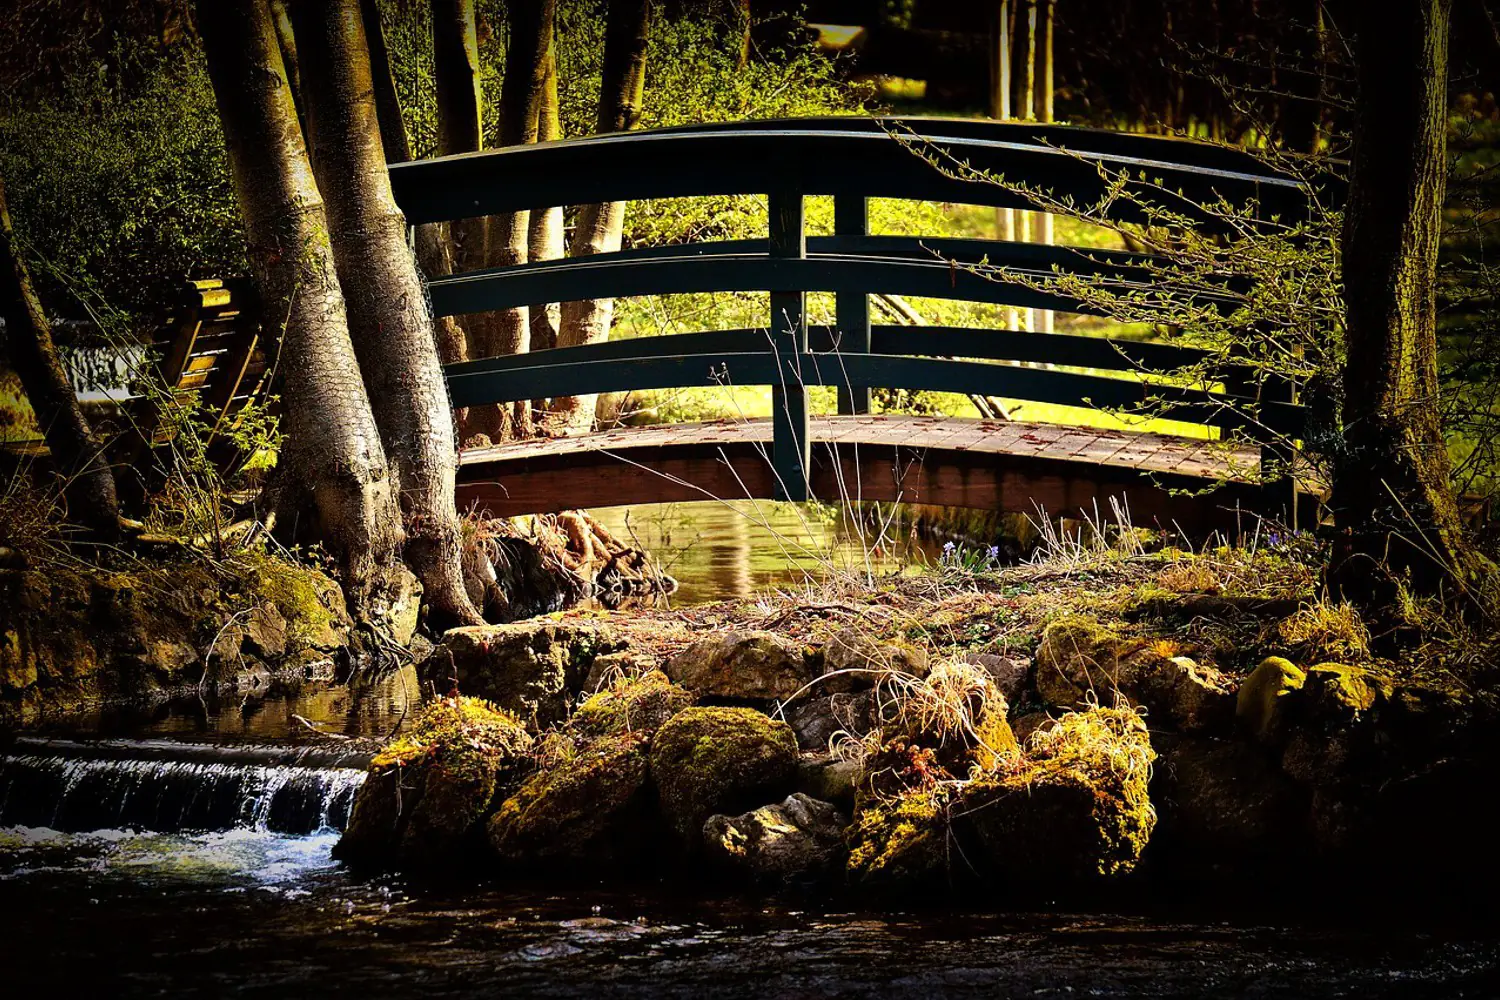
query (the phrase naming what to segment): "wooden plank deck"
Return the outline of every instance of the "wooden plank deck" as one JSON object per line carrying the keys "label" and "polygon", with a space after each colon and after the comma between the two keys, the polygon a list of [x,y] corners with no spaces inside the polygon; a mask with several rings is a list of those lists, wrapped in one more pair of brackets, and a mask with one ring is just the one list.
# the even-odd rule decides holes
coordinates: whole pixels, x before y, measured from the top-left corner
{"label": "wooden plank deck", "polygon": [[[826,415],[812,417],[813,494],[824,501],[861,500],[895,501],[1033,512],[1040,507],[1056,514],[1106,508],[1109,495],[1124,498],[1138,518],[1206,530],[1229,527],[1258,505],[1257,449],[1150,433],[1045,424],[902,415]],[[771,421],[762,419],[625,428],[572,437],[528,440],[466,451],[460,457],[459,502],[504,516],[580,507],[773,496],[776,483],[770,461]],[[1217,486],[1206,496],[1183,496],[1179,491]]]}

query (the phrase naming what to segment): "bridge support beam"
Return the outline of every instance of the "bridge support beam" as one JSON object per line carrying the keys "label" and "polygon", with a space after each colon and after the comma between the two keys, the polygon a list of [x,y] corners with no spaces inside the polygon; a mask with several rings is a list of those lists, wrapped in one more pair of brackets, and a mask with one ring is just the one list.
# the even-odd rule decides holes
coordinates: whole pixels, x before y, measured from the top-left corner
{"label": "bridge support beam", "polygon": [[[770,337],[778,362],[779,381],[772,386],[773,425],[772,462],[778,483],[778,499],[802,503],[810,498],[809,478],[811,469],[808,394],[800,364],[809,351],[805,292],[771,291]],[[804,200],[801,191],[772,192],[768,197],[770,256],[780,258],[806,258]]]}
{"label": "bridge support beam", "polygon": [[[836,341],[840,352],[868,354],[872,348],[869,295],[865,293],[839,292],[836,298]],[[868,200],[865,196],[843,194],[835,196],[835,236],[869,236]],[[871,412],[871,391],[869,385],[853,385],[841,382],[838,387],[838,413],[843,414],[862,414]]]}

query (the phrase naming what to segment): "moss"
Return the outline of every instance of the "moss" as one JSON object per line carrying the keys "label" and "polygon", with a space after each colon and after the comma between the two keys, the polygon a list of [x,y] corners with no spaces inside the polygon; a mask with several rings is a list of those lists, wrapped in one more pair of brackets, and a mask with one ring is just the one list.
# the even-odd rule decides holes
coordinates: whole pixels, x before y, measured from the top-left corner
{"label": "moss", "polygon": [[1063,715],[1053,726],[1032,736],[1025,755],[1006,768],[971,782],[964,790],[960,807],[971,822],[984,851],[985,866],[1003,881],[1048,883],[1079,881],[1122,874],[1132,869],[1145,848],[1157,820],[1147,792],[1154,754],[1142,717],[1131,709],[1095,709]]}
{"label": "moss", "polygon": [[585,737],[610,736],[629,732],[654,733],[673,716],[689,706],[693,699],[690,692],[675,685],[660,671],[651,671],[637,678],[622,679],[595,693],[578,708],[569,724],[569,729]]}
{"label": "moss", "polygon": [[1285,724],[1285,697],[1303,688],[1307,678],[1307,674],[1290,661],[1280,657],[1268,657],[1261,662],[1241,684],[1236,699],[1236,715],[1242,728],[1260,739],[1270,739],[1276,736]]}
{"label": "moss", "polygon": [[338,846],[338,857],[386,865],[399,859],[423,866],[442,862],[447,855],[465,850],[498,793],[524,769],[532,739],[519,721],[478,698],[441,699],[425,706],[410,728],[380,751],[371,761],[370,776],[358,794],[348,828]]}
{"label": "moss", "polygon": [[1391,698],[1393,688],[1383,677],[1368,670],[1338,663],[1322,663],[1309,668],[1306,675],[1306,689],[1318,707],[1331,714],[1356,717],[1372,709],[1381,697]]}
{"label": "moss", "polygon": [[534,858],[590,862],[611,860],[643,850],[649,843],[650,825],[642,808],[648,768],[646,743],[640,732],[602,738],[572,753],[555,755],[553,761],[526,780],[499,808],[488,823],[488,841],[501,858],[512,861]]}
{"label": "moss", "polygon": [[845,869],[852,880],[864,884],[901,884],[921,881],[943,868],[946,862],[947,818],[945,793],[937,788],[914,789],[891,799],[873,799],[864,804],[845,836],[849,851]]}
{"label": "moss", "polygon": [[309,646],[326,646],[333,643],[339,630],[347,624],[336,586],[329,578],[314,568],[263,554],[246,556],[246,580],[251,594],[275,605],[287,622],[289,636],[294,642]]}
{"label": "moss", "polygon": [[714,813],[739,813],[785,796],[794,784],[798,754],[796,740],[790,726],[747,708],[688,708],[672,717],[655,735],[650,756],[651,772],[658,785],[664,816],[683,840],[696,844],[705,820]]}

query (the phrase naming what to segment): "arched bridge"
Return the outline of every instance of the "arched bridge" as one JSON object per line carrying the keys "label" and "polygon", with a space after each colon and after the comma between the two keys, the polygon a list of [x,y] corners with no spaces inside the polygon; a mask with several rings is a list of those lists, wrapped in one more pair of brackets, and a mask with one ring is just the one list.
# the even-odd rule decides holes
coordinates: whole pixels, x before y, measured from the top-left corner
{"label": "arched bridge", "polygon": [[[1304,417],[1290,381],[1238,363],[1194,381],[1170,376],[1210,360],[1205,352],[1179,346],[1010,330],[872,325],[869,296],[880,293],[956,299],[1087,314],[1097,307],[1046,286],[1056,273],[1089,274],[1150,294],[1164,262],[1146,255],[985,240],[870,235],[867,202],[878,197],[1028,209],[1022,186],[1092,204],[1121,171],[1152,191],[1177,193],[1177,212],[1222,199],[1283,220],[1305,213],[1311,191],[1237,151],[1178,140],[1058,126],[956,120],[825,118],[686,127],[576,139],[395,165],[390,174],[398,202],[412,225],[563,205],[678,197],[755,194],[768,196],[769,238],[650,247],[437,277],[428,283],[435,313],[458,315],[544,302],[713,291],[769,291],[771,308],[765,328],[665,335],[468,361],[446,368],[454,406],[468,406],[567,395],[724,384],[772,386],[774,416],[768,421],[657,426],[497,445],[462,455],[460,497],[503,515],[570,508],[722,497],[896,501],[1060,514],[1123,494],[1135,515],[1196,530],[1232,526],[1245,510],[1284,515],[1297,494],[1280,443],[1299,436]],[[1046,424],[870,414],[870,388],[948,391],[1092,407],[1133,407],[1153,398],[1152,414],[1218,428],[1239,443]],[[834,197],[834,235],[807,236],[803,200],[812,194]],[[835,293],[835,324],[808,324],[807,292]],[[807,388],[838,386],[838,414],[810,416]],[[1232,278],[1207,299],[1228,310],[1243,292]],[[1032,283],[994,280],[995,266],[1032,277]],[[1211,212],[1200,212],[1202,227],[1224,224]],[[1217,483],[1206,498],[1184,493]],[[1139,211],[1127,198],[1117,211]]]}

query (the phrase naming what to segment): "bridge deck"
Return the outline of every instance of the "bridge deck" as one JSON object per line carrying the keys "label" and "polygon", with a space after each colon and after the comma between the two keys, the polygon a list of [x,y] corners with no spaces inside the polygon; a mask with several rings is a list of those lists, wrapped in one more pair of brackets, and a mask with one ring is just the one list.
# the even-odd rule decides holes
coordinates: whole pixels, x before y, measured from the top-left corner
{"label": "bridge deck", "polygon": [[[1039,506],[1058,515],[1092,507],[1109,495],[1122,495],[1138,518],[1201,528],[1228,526],[1244,510],[1255,510],[1260,498],[1253,481],[1260,460],[1257,448],[1147,433],[1047,424],[901,415],[829,415],[812,417],[812,494],[825,501],[876,500],[1033,512]],[[465,451],[460,460],[460,503],[483,507],[497,516],[595,506],[774,496],[775,475],[768,457],[773,434],[769,419],[627,428],[572,437],[530,440]],[[1173,490],[1200,490],[1216,483],[1222,486],[1207,498],[1175,495]]]}

